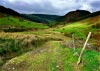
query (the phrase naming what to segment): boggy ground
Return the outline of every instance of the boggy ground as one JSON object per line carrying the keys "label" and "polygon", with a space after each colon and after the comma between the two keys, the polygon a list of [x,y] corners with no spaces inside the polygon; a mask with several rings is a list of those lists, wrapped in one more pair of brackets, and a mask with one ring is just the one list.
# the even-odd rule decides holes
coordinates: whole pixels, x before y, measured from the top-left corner
{"label": "boggy ground", "polygon": [[[79,56],[75,55],[73,49],[69,48],[67,48],[64,46],[62,46],[60,41],[50,41],[41,46],[41,48],[39,48],[33,51],[28,52],[20,56],[14,58],[10,60],[6,63],[3,65],[2,70],[3,71],[99,71],[100,69],[100,53],[94,52],[96,51],[86,50],[83,57],[82,63],[78,66],[76,64],[78,57]],[[80,49],[77,49],[78,54],[80,51]]]}
{"label": "boggy ground", "polygon": [[[71,44],[70,42],[71,46],[70,48],[67,48],[67,43],[71,41],[71,38],[69,38],[63,35],[62,33],[50,31],[46,30],[47,31],[28,32],[16,33],[1,33],[0,38],[5,39],[10,39],[21,40],[21,42],[16,45],[20,45],[22,46],[17,48],[20,48],[19,49],[15,52],[15,51],[10,50],[11,53],[5,55],[8,56],[14,54],[14,55],[14,56],[9,57],[9,58],[6,62],[5,61],[1,67],[1,71],[99,71],[100,69],[100,53],[93,50],[90,50],[86,49],[84,55],[82,59],[82,63],[78,66],[76,65],[78,58],[78,56],[74,52],[80,53],[81,49],[82,48],[77,48],[75,52],[73,49],[72,46],[72,42]],[[6,56],[0,55],[4,58]],[[5,44],[3,41],[2,45]],[[1,63],[3,60],[4,59],[1,59]],[[16,52],[18,51],[19,51],[22,53]],[[21,47],[22,48],[21,51],[20,50]],[[19,54],[15,54],[13,53],[17,53]],[[14,44],[13,46],[15,46]],[[41,43],[43,44],[40,44]],[[24,51],[25,50],[27,51]]]}

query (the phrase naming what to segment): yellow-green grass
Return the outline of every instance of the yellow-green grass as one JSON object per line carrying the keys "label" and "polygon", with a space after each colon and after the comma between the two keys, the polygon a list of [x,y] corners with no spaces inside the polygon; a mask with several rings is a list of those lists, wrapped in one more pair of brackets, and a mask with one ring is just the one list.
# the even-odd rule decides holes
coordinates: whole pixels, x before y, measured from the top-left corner
{"label": "yellow-green grass", "polygon": [[62,28],[55,30],[61,32],[61,33],[65,33],[63,34],[67,36],[70,34],[70,35],[73,34],[76,36],[80,36],[80,38],[85,38],[85,35],[84,34],[89,31],[86,30],[89,30],[90,26],[86,24],[76,23],[71,23],[73,24],[69,24],[65,26]]}
{"label": "yellow-green grass", "polygon": [[[0,66],[4,63],[6,62],[2,62],[12,58],[20,55],[26,52],[34,50],[40,47],[41,47],[41,44],[42,46],[45,42],[53,40],[59,40],[59,41],[67,39],[65,37],[58,33],[51,32],[53,33],[50,32],[49,34],[45,32],[42,34],[38,34],[34,33],[36,34],[30,32],[28,33],[29,32],[24,33],[20,32],[22,33],[17,32],[15,33],[7,33],[1,32],[0,35],[0,56],[4,58],[2,59],[1,57],[0,62]],[[6,59],[7,58],[9,59]]]}
{"label": "yellow-green grass", "polygon": [[70,23],[66,25],[63,27],[55,29],[55,31],[57,31],[63,33],[65,34],[63,35],[70,36],[71,37],[73,33],[75,37],[83,38],[87,38],[86,37],[88,33],[89,32],[93,32],[94,33],[98,30],[100,30],[99,28],[95,28],[92,26],[96,24],[91,24],[79,22],[74,22],[76,23]]}
{"label": "yellow-green grass", "polygon": [[18,18],[10,16],[4,16],[6,17],[1,17],[0,20],[0,26],[4,26],[4,28],[6,28],[5,25],[6,26],[10,27],[8,26],[13,27],[21,28],[19,27],[24,28],[34,28],[32,29],[37,28],[37,29],[42,28],[48,28],[48,26],[44,25],[44,24],[32,22],[27,20],[21,19],[23,18]]}
{"label": "yellow-green grass", "polygon": [[[99,71],[100,69],[100,53],[95,51],[89,50],[85,50],[84,54],[82,58],[82,63],[78,66],[76,65],[78,58],[78,56],[75,56],[74,53],[73,49],[69,48],[65,48],[67,47],[61,45],[59,41],[50,41],[46,43],[42,46],[42,48],[41,49],[34,51],[29,52],[18,57],[12,59],[6,63],[3,67],[3,71],[8,71],[6,70],[15,71],[23,71],[21,70],[25,71],[23,70],[28,71],[79,71],[77,70],[82,71]],[[81,49],[77,49],[77,52],[80,53]]]}

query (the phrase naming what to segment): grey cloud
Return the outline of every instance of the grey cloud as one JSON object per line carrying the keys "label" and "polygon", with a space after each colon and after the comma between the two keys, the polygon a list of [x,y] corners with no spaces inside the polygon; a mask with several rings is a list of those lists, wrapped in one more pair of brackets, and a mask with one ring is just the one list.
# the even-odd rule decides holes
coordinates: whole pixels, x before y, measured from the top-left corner
{"label": "grey cloud", "polygon": [[24,3],[16,2],[14,3],[6,2],[6,5],[4,6],[9,7],[17,11],[23,13],[21,12],[26,12],[29,13],[27,12],[31,13],[33,12],[34,13],[45,13],[43,12],[48,13],[54,14],[58,12],[56,11],[59,11],[57,8],[53,7],[52,3],[51,3],[47,1],[45,2],[41,3],[43,4],[38,3],[34,3],[30,4],[23,2]]}
{"label": "grey cloud", "polygon": [[100,0],[92,2],[90,4],[92,8],[92,11],[96,11],[100,10]]}
{"label": "grey cloud", "polygon": [[3,5],[3,0],[0,0],[0,5]]}
{"label": "grey cloud", "polygon": [[100,8],[100,1],[94,1],[96,2],[92,2],[91,5],[93,7],[95,7]]}
{"label": "grey cloud", "polygon": [[[52,14],[59,15],[63,15],[70,11],[72,11],[78,9],[84,9],[92,11],[95,11],[100,10],[99,6],[100,8],[100,1],[99,0],[93,1],[95,0],[87,0],[89,1],[85,0],[28,0],[30,1],[26,0],[0,0],[0,5],[3,5],[16,11],[22,13],[37,13],[42,14],[40,13],[45,14]],[[87,6],[84,6],[85,3]]]}

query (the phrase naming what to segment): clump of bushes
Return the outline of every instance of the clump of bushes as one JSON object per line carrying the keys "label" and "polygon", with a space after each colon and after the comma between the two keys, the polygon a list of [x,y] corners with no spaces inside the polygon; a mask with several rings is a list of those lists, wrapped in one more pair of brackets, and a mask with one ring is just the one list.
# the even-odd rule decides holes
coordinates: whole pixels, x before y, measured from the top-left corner
{"label": "clump of bushes", "polygon": [[[19,53],[22,48],[21,43],[21,41],[19,41],[12,39],[5,39],[4,43],[3,41],[4,45],[1,49],[0,47],[0,55],[6,55],[7,53],[16,52],[17,53],[18,51]],[[19,48],[19,46],[20,46],[20,47]]]}
{"label": "clump of bushes", "polygon": [[99,29],[100,27],[100,23],[95,23],[97,24],[92,25],[92,29],[93,28]]}
{"label": "clump of bushes", "polygon": [[4,28],[4,32],[22,32],[28,30],[24,28],[6,28],[5,30]]}
{"label": "clump of bushes", "polygon": [[[21,38],[18,37],[20,36],[16,37],[16,39],[8,38],[9,39],[5,38],[2,39],[1,37],[0,42],[4,43],[3,44],[2,48],[0,45],[0,55],[2,56],[3,55],[4,56],[5,55],[14,53],[15,55],[19,55],[23,53],[24,52],[31,50],[40,46],[47,41],[48,41],[48,39],[42,38],[34,38],[29,36]],[[34,47],[34,48],[33,49],[33,47]]]}

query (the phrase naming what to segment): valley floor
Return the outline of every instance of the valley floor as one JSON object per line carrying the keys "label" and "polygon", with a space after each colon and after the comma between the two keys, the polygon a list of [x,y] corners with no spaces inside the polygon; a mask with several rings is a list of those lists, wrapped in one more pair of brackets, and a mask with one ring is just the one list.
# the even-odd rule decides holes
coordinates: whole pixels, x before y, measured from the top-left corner
{"label": "valley floor", "polygon": [[[8,47],[10,49],[7,55],[9,56],[11,55],[12,57],[11,56],[5,64],[4,62],[2,68],[1,66],[1,71],[100,71],[100,53],[93,50],[90,50],[86,49],[83,57],[82,60],[81,64],[77,66],[76,64],[78,59],[78,55],[76,53],[77,50],[77,53],[80,53],[81,49],[82,48],[77,48],[76,51],[73,50],[73,48],[68,48],[67,43],[71,42],[70,41],[70,38],[67,37],[62,34],[63,33],[55,32],[51,31],[51,29],[49,30],[33,32],[29,32],[15,33],[0,33],[0,42],[4,42],[1,44],[5,44],[9,45],[4,41],[9,41],[8,39],[13,42],[11,39],[15,40],[14,41],[14,42],[12,48],[10,48]],[[15,55],[16,56],[12,55],[14,53]],[[17,53],[19,54],[15,54],[15,52]],[[10,43],[9,46],[11,46]],[[14,46],[16,45],[16,47],[14,47]],[[20,46],[17,46],[18,44]],[[12,50],[13,46],[14,48]],[[18,48],[20,49],[15,49]],[[2,58],[1,61],[2,63]],[[19,43],[17,43],[18,41]],[[17,39],[17,42],[16,41]],[[20,39],[20,42],[19,41]],[[25,43],[22,43],[23,42]],[[40,44],[41,43],[43,44]],[[27,51],[24,51],[25,50]],[[11,51],[11,54],[10,53]]]}

